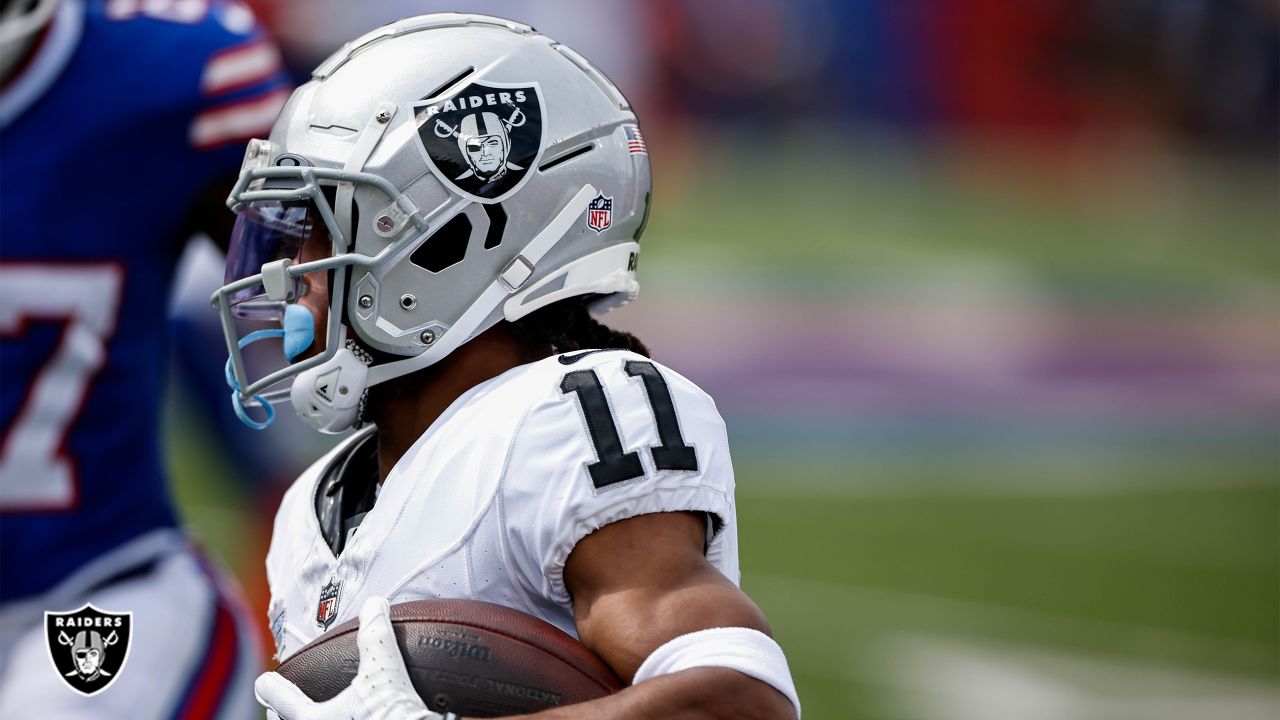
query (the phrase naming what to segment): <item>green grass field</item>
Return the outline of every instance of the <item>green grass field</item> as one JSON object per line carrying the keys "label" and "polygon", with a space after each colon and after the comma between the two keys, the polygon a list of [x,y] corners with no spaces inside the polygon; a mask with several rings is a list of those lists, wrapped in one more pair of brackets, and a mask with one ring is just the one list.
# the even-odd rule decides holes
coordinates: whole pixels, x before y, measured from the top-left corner
{"label": "green grass field", "polygon": [[[922,464],[917,458],[865,457],[833,447],[821,462],[753,445],[736,448],[744,587],[761,604],[788,652],[810,718],[966,720],[973,718],[1268,718],[1280,715],[1280,444],[1265,442],[1201,453],[1168,439],[1127,448],[1123,439],[1103,453],[1066,435],[1037,462],[1011,465],[997,457],[943,451]],[[733,268],[724,275],[758,285],[762,292],[854,303],[861,294],[914,293],[921,283],[895,288],[894,278],[935,277],[943,289],[925,299],[945,308],[948,291],[1012,279],[1044,301],[1115,309],[1179,308],[1187,312],[1269,307],[1260,347],[1280,348],[1274,325],[1280,263],[1275,162],[1237,163],[1107,150],[1063,160],[1066,169],[1012,148],[949,148],[859,147],[845,163],[803,173],[784,144],[764,172],[725,161],[714,177],[694,179],[668,215],[653,223],[655,274],[675,274],[677,286],[701,280],[708,266]],[[1262,429],[1262,437],[1280,438],[1280,411]],[[746,209],[742,197],[755,197],[768,211]],[[1274,350],[1265,370],[1278,370]]]}
{"label": "green grass field", "polygon": [[739,459],[739,509],[742,537],[743,585],[765,610],[789,654],[810,718],[888,718],[900,691],[881,666],[895,641],[925,636],[985,645],[1034,648],[1133,666],[1152,665],[1273,682],[1280,672],[1276,543],[1280,496],[1268,466],[1201,468],[1203,482],[1096,492],[997,493],[956,489],[940,492],[836,493],[840,478],[819,478],[828,491],[789,493]]}

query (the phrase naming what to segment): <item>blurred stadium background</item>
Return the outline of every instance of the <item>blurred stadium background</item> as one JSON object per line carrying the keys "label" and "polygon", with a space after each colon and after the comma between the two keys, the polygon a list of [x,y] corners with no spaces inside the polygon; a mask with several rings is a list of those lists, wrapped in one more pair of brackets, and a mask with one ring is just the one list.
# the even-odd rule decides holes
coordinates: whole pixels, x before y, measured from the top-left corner
{"label": "blurred stadium background", "polygon": [[[728,422],[739,480],[744,587],[765,610],[790,657],[808,717],[898,720],[1275,718],[1280,711],[1280,168],[1277,156],[1280,8],[1264,0],[596,0],[455,2],[260,0],[251,3],[277,35],[298,78],[341,43],[390,19],[439,9],[487,12],[522,19],[597,61],[638,106],[656,174],[655,207],[644,242],[641,299],[607,319],[644,337],[660,359],[712,392]],[[206,298],[220,276],[212,249],[191,251],[173,316],[180,334],[171,400],[171,464],[189,524],[265,605],[261,562],[276,501],[286,484],[325,444],[294,423],[258,435],[230,423]]]}

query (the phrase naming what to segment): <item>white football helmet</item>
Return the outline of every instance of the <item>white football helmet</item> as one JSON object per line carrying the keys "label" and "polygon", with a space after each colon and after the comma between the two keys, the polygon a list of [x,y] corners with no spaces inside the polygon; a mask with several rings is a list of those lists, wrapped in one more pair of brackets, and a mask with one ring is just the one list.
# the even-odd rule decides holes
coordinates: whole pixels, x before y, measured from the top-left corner
{"label": "white football helmet", "polygon": [[[561,298],[594,295],[593,310],[616,306],[636,296],[635,266],[651,192],[649,159],[629,103],[607,78],[576,52],[520,23],[479,15],[431,14],[394,22],[351,42],[319,66],[289,100],[266,140],[252,140],[228,204],[239,215],[228,253],[226,285],[214,294],[230,355],[227,374],[241,418],[244,405],[269,407],[288,395],[305,421],[324,432],[339,432],[354,424],[366,388],[427,367],[500,320],[516,320]],[[305,289],[303,274],[330,272],[329,312],[322,354],[295,363],[289,360],[312,339],[292,304]],[[258,337],[239,336],[235,317],[282,321],[285,327],[253,335],[285,335],[286,365],[257,380],[248,379],[241,348]],[[347,342],[348,328],[366,346],[396,359],[370,365],[370,355]],[[301,251],[320,224],[328,231],[322,254]]]}

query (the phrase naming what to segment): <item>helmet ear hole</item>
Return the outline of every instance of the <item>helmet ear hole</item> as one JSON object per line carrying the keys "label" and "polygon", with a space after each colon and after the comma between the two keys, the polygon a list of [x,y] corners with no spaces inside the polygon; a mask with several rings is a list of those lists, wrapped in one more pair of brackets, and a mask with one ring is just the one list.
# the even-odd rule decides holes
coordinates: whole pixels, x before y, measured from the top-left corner
{"label": "helmet ear hole", "polygon": [[436,274],[462,261],[465,257],[473,226],[470,219],[464,214],[458,214],[438,230],[430,235],[413,253],[409,258],[412,263]]}

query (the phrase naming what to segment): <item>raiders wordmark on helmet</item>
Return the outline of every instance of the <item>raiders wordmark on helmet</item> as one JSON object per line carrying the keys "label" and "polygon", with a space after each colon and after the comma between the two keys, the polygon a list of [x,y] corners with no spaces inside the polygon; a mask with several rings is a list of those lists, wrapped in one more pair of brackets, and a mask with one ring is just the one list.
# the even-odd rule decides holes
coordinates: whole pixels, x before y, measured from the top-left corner
{"label": "raiders wordmark on helmet", "polygon": [[542,96],[537,83],[507,85],[491,82],[473,82],[448,97],[429,101],[414,107],[422,148],[427,161],[441,180],[465,196],[482,203],[499,202],[519,189],[539,162],[545,145]]}
{"label": "raiders wordmark on helmet", "polygon": [[92,696],[104,690],[113,683],[123,669],[128,658],[132,625],[132,612],[106,612],[87,604],[76,610],[69,612],[45,612],[45,624],[47,645],[51,661],[57,673],[70,688],[81,695]]}

